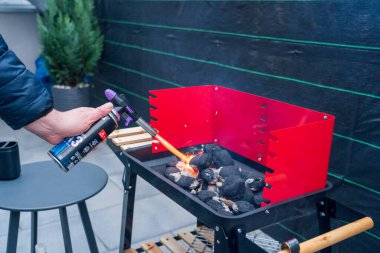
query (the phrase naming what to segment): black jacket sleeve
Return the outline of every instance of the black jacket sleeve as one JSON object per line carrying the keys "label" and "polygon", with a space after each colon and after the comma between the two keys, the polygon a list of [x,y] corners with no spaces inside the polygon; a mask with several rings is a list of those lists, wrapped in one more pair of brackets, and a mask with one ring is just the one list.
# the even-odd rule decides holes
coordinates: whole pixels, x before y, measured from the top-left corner
{"label": "black jacket sleeve", "polygon": [[4,120],[8,125],[14,129],[18,129],[36,120],[45,115],[53,109],[53,101],[50,93],[44,85],[30,72],[11,50],[10,50],[0,34],[0,118]]}

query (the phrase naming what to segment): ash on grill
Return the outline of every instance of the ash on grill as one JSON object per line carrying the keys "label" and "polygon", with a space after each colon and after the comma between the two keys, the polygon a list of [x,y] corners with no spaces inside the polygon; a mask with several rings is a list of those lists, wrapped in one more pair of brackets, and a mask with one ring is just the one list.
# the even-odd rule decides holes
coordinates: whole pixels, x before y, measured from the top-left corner
{"label": "ash on grill", "polygon": [[254,176],[251,170],[242,168],[236,165],[228,152],[220,147],[213,144],[202,145],[202,148],[191,148],[187,155],[194,156],[190,161],[190,165],[197,168],[199,171],[198,177],[194,178],[181,168],[187,165],[175,158],[166,164],[166,168],[164,172],[165,176],[181,187],[188,190],[193,194],[197,195],[200,200],[204,202],[219,213],[229,216],[245,213],[261,206],[262,202],[269,203],[270,201],[262,197],[262,191],[264,187],[270,188],[270,185],[265,182],[263,178]]}

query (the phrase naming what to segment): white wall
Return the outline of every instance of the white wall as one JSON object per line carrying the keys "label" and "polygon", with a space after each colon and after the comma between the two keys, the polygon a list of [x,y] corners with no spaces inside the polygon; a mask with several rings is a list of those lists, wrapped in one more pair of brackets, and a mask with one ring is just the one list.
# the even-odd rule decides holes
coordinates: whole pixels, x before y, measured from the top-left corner
{"label": "white wall", "polygon": [[37,12],[29,10],[30,11],[6,11],[2,12],[0,9],[0,32],[3,37],[8,45],[24,63],[28,69],[34,72],[35,68],[34,61],[39,55],[41,46],[40,45],[39,34],[37,28],[36,22],[36,18]]}

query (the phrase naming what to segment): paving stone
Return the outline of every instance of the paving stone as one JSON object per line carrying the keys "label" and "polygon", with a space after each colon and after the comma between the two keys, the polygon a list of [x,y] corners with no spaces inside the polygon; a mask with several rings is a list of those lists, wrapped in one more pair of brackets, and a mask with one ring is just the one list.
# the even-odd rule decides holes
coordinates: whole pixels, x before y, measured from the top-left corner
{"label": "paving stone", "polygon": [[0,210],[0,236],[6,235],[8,232],[9,217],[9,213],[8,211]]}
{"label": "paving stone", "polygon": [[[148,197],[154,196],[160,194],[162,194],[157,189],[140,177],[139,176],[137,177],[136,188],[135,199],[137,200]],[[113,175],[108,178],[115,183],[121,190],[123,190],[122,175],[123,174],[119,175]]]}
{"label": "paving stone", "polygon": [[106,143],[101,143],[101,144],[97,146],[95,150],[94,150],[85,157],[84,160],[88,162],[93,163],[101,167],[106,171],[108,175],[122,174],[124,170],[124,165],[107,145]]}
{"label": "paving stone", "polygon": [[[38,225],[40,226],[52,223],[60,223],[59,209],[54,209],[52,210],[42,211],[38,212]],[[20,229],[23,230],[27,230],[31,228],[31,213],[29,212],[22,212],[20,218]],[[67,210],[67,214],[69,218],[76,216],[79,216],[79,211],[76,205],[71,205],[66,208]]]}
{"label": "paving stone", "polygon": [[173,230],[196,223],[196,218],[179,206],[174,202],[164,195],[160,194],[152,197],[146,198],[136,201],[135,208],[133,237],[132,238],[132,243],[156,236],[168,233]]}
{"label": "paving stone", "polygon": [[[53,223],[48,225],[39,227],[38,232],[38,242],[42,243],[46,246],[47,252],[61,253],[65,253],[62,234],[61,225],[60,223]],[[82,223],[79,217],[69,218],[69,223],[73,252],[84,253],[90,253]],[[17,252],[30,252],[30,242],[31,230],[19,230]],[[0,252],[5,252],[7,236],[0,236]],[[107,252],[105,247],[103,243],[96,237],[98,247],[100,252]]]}
{"label": "paving stone", "polygon": [[105,245],[106,249],[110,251],[118,249],[119,245],[120,232],[121,226],[121,211],[123,206],[119,205],[115,206],[101,210],[99,210],[94,212],[90,212],[90,216],[94,231],[96,235]]}
{"label": "paving stone", "polygon": [[110,207],[121,204],[123,199],[123,192],[113,181],[109,180],[105,188],[100,192],[96,195],[86,201],[89,212],[90,212]]}

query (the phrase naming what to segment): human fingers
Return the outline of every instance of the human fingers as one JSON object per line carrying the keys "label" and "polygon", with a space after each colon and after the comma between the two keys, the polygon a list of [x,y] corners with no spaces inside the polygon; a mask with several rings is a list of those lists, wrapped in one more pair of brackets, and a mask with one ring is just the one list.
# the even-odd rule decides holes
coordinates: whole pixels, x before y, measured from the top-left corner
{"label": "human fingers", "polygon": [[109,102],[108,102],[96,108],[94,108],[94,110],[89,111],[87,116],[90,122],[94,122],[101,118],[105,116],[110,112],[111,112],[113,108],[113,104]]}

